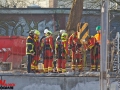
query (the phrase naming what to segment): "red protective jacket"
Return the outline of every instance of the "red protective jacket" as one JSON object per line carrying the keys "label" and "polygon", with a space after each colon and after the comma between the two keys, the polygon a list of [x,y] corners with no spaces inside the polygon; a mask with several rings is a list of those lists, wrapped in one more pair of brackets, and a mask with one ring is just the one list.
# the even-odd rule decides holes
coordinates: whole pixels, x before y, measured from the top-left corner
{"label": "red protective jacket", "polygon": [[47,50],[53,50],[54,49],[53,38],[52,36],[48,36],[46,37],[42,40],[41,47],[42,49]]}
{"label": "red protective jacket", "polygon": [[77,32],[73,34],[69,37],[68,42],[69,48],[71,48],[73,52],[77,50],[77,49],[81,47],[80,41],[79,40],[77,36]]}
{"label": "red protective jacket", "polygon": [[67,54],[68,54],[68,44],[67,40],[61,40],[57,42],[56,43],[56,49],[55,47],[56,51],[56,54],[60,55],[59,54],[61,55],[62,53]]}
{"label": "red protective jacket", "polygon": [[34,39],[34,47],[35,55],[40,55],[40,43],[38,39]]}
{"label": "red protective jacket", "polygon": [[90,39],[89,37],[88,44],[88,48],[91,49],[92,49],[93,45],[94,47],[97,41],[95,37],[91,37]]}

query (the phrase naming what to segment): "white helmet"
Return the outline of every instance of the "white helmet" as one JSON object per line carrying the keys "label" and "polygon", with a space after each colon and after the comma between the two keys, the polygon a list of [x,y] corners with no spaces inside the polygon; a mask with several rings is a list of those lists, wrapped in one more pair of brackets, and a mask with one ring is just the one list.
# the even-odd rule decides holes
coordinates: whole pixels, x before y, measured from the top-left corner
{"label": "white helmet", "polygon": [[65,33],[67,31],[63,30],[60,30],[60,34]]}
{"label": "white helmet", "polygon": [[50,30],[46,29],[44,30],[44,34],[48,33],[48,31]]}

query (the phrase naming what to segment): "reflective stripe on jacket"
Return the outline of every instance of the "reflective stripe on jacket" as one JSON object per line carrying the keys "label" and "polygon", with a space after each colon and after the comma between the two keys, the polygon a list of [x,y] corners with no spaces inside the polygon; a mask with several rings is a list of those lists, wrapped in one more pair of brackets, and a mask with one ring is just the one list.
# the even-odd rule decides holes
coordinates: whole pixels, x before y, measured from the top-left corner
{"label": "reflective stripe on jacket", "polygon": [[26,43],[26,54],[29,54],[34,53],[34,41],[32,37],[28,36]]}

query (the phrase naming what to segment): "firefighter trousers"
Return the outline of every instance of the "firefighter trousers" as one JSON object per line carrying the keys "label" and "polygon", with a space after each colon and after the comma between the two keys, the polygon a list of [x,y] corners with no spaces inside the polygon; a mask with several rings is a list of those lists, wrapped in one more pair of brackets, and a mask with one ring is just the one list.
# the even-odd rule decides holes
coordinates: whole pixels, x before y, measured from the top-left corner
{"label": "firefighter trousers", "polygon": [[100,70],[100,46],[99,45],[95,45],[90,51],[91,59],[91,70],[94,71]]}
{"label": "firefighter trousers", "polygon": [[45,50],[44,53],[43,62],[44,60],[44,73],[52,72],[53,70],[53,52],[52,54],[51,50]]}
{"label": "firefighter trousers", "polygon": [[38,71],[38,67],[39,55],[35,55],[33,58],[31,65],[31,69],[37,71]]}
{"label": "firefighter trousers", "polygon": [[83,68],[83,64],[82,55],[81,53],[77,53],[72,51],[72,64],[71,68],[73,71],[74,69],[75,71],[76,65],[79,70],[80,72]]}
{"label": "firefighter trousers", "polygon": [[59,73],[63,72],[62,73],[66,72],[66,59],[64,57],[63,59],[59,58],[57,61],[57,65],[58,63],[57,68],[57,72]]}
{"label": "firefighter trousers", "polygon": [[30,73],[31,73],[31,64],[33,57],[31,54],[28,54],[27,57],[28,58],[27,63],[27,72]]}

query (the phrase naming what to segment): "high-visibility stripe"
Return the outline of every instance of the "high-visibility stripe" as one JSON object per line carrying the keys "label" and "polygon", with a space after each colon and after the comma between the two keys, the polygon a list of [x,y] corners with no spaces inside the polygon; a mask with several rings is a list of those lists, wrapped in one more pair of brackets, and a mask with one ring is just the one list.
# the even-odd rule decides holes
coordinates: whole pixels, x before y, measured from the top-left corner
{"label": "high-visibility stripe", "polygon": [[52,67],[48,67],[48,70],[52,70]]}
{"label": "high-visibility stripe", "polygon": [[63,74],[65,71],[66,73],[66,69],[62,69]]}
{"label": "high-visibility stripe", "polygon": [[70,65],[73,67],[75,67],[75,65]]}
{"label": "high-visibility stripe", "polygon": [[25,44],[29,44],[34,45],[32,43],[27,43]]}
{"label": "high-visibility stripe", "polygon": [[62,71],[62,68],[57,68],[57,71]]}

